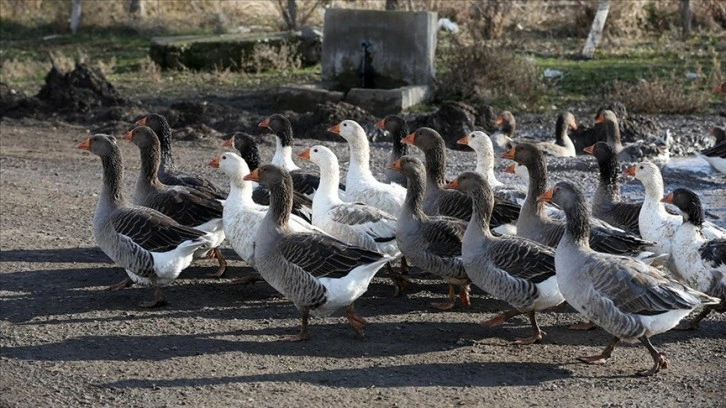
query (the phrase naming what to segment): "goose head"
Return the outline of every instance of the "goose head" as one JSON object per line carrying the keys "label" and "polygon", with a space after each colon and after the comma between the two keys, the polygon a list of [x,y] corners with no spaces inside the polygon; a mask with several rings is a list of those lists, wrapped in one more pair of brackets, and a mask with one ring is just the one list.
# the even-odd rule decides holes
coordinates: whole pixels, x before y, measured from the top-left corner
{"label": "goose head", "polygon": [[250,172],[249,168],[245,160],[235,153],[231,152],[225,152],[214,158],[209,164],[211,167],[220,169],[222,172],[231,177],[237,175],[243,176],[249,174]]}
{"label": "goose head", "polygon": [[364,140],[368,140],[365,131],[356,121],[350,120],[344,120],[338,124],[329,128],[328,131],[339,135],[345,139],[348,143],[353,144],[357,144]]}
{"label": "goose head", "polygon": [[333,152],[333,151],[326,147],[321,145],[316,145],[307,149],[297,156],[302,159],[311,161],[317,165],[322,169],[330,167],[334,163],[338,163],[337,156]]}
{"label": "goose head", "polygon": [[443,147],[444,143],[443,139],[437,131],[431,128],[423,127],[418,129],[414,132],[406,136],[402,141],[404,143],[414,145],[423,151],[427,151]]}
{"label": "goose head", "polygon": [[624,171],[624,175],[632,176],[639,180],[645,186],[650,186],[659,183],[662,185],[662,177],[660,171],[656,165],[650,162],[644,161],[630,167]]}
{"label": "goose head", "polygon": [[279,138],[280,142],[283,147],[292,146],[293,141],[292,130],[292,126],[289,120],[284,116],[280,114],[273,114],[266,118],[258,124],[258,127],[270,129]]}
{"label": "goose head", "polygon": [[143,151],[147,151],[154,147],[160,144],[159,140],[156,134],[150,127],[146,126],[138,126],[133,129],[125,133],[122,137],[125,140],[133,142],[136,145]]}
{"label": "goose head", "polygon": [[420,175],[425,173],[425,168],[423,163],[419,158],[410,155],[406,155],[390,164],[388,168],[398,171],[402,173],[408,178],[409,178],[415,175]]}
{"label": "goose head", "polygon": [[700,199],[696,193],[688,189],[682,188],[678,188],[663,197],[661,201],[666,203],[670,203],[678,207],[682,214],[684,222],[690,222],[695,225],[700,226],[704,221],[704,210]]}
{"label": "goose head", "polygon": [[445,185],[445,188],[458,190],[461,192],[470,196],[486,187],[488,188],[488,184],[485,178],[481,174],[474,172],[464,172],[455,179]]}
{"label": "goose head", "polygon": [[95,134],[77,145],[78,149],[89,151],[101,157],[108,156],[119,150],[116,142],[116,138],[113,136],[102,134]]}
{"label": "goose head", "polygon": [[498,126],[498,130],[508,135],[513,135],[516,125],[516,121],[513,115],[510,111],[503,111],[497,118],[494,125]]}
{"label": "goose head", "polygon": [[493,144],[489,135],[482,131],[473,131],[466,136],[458,140],[456,143],[470,146],[479,156],[493,160],[494,154]]}
{"label": "goose head", "polygon": [[530,181],[529,180],[529,175],[526,167],[515,162],[505,167],[504,172],[509,174],[513,174],[517,176],[526,182]]}

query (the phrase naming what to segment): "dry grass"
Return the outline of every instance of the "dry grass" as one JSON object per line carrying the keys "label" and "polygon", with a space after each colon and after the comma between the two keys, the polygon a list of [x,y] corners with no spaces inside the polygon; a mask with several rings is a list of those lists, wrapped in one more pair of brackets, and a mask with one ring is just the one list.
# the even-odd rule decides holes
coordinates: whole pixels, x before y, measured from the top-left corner
{"label": "dry grass", "polygon": [[702,88],[703,81],[692,82],[674,76],[668,80],[642,80],[635,84],[619,81],[614,82],[609,96],[609,100],[621,102],[627,106],[628,110],[637,113],[689,114],[703,112],[707,108],[711,95],[710,89]]}

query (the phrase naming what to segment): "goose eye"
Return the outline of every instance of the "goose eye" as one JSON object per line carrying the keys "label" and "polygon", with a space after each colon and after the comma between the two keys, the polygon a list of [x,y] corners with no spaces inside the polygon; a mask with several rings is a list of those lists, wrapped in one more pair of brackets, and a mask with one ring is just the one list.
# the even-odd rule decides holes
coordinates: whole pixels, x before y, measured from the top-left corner
{"label": "goose eye", "polygon": [[343,126],[346,127],[347,127],[347,123],[344,123]]}
{"label": "goose eye", "polygon": [[644,169],[644,166],[640,165],[642,166],[639,166],[639,169],[642,170]]}
{"label": "goose eye", "polygon": [[315,149],[312,151],[317,152],[318,152],[318,149]]}
{"label": "goose eye", "polygon": [[227,159],[226,155],[223,155],[222,158],[222,160],[226,160]]}

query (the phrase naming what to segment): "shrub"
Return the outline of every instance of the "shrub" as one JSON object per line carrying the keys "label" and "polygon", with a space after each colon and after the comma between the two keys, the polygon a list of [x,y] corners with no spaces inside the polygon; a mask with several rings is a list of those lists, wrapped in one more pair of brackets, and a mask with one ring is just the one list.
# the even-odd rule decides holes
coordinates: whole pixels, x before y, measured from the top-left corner
{"label": "shrub", "polygon": [[704,81],[689,81],[673,76],[669,79],[641,80],[634,84],[618,80],[614,81],[608,99],[624,103],[631,112],[641,113],[690,114],[704,111],[711,96]]}

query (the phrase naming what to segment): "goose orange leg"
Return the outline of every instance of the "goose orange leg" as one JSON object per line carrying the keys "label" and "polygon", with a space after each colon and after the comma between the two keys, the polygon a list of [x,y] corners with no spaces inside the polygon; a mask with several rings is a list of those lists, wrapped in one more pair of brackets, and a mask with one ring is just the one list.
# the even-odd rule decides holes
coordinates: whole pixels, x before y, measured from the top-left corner
{"label": "goose orange leg", "polygon": [[107,288],[108,291],[115,291],[123,289],[127,287],[130,287],[133,283],[133,281],[128,277],[123,280],[122,281],[112,285]]}
{"label": "goose orange leg", "polygon": [[577,359],[588,364],[603,364],[610,358],[615,345],[619,342],[620,338],[613,336],[608,345],[601,354],[592,356],[580,357]]}
{"label": "goose orange leg", "polygon": [[386,264],[386,265],[390,279],[394,282],[394,296],[398,296],[402,295],[404,291],[408,284],[408,279],[401,274],[395,272],[390,262]]}
{"label": "goose orange leg", "polygon": [[139,306],[143,308],[152,308],[162,306],[166,304],[167,304],[166,300],[159,287],[155,287],[155,298],[153,301],[145,302],[140,303]]}
{"label": "goose orange leg", "polygon": [[528,314],[529,316],[533,331],[533,336],[526,338],[516,338],[514,344],[526,344],[524,345],[533,344],[539,342],[547,334],[541,330],[536,320],[535,312],[531,310]]}
{"label": "goose orange leg", "polygon": [[646,347],[649,351],[654,361],[654,366],[649,370],[641,371],[637,373],[640,376],[651,376],[657,373],[661,369],[665,369],[669,367],[669,362],[662,353],[658,352],[652,345],[648,338],[645,335],[639,338],[639,339]]}
{"label": "goose orange leg", "polygon": [[359,316],[355,313],[353,304],[350,304],[346,309],[345,316],[348,320],[351,326],[356,333],[357,336],[361,337],[365,337],[363,330],[364,326],[368,323],[366,320]]}
{"label": "goose orange leg", "polygon": [[480,325],[484,327],[489,328],[498,326],[502,324],[511,318],[522,314],[522,312],[513,309],[504,312],[488,320],[481,322]]}
{"label": "goose orange leg", "polygon": [[225,259],[218,248],[214,248],[211,253],[210,258],[216,258],[219,264],[219,268],[217,272],[208,274],[207,276],[214,277],[222,277],[226,271],[227,264]]}
{"label": "goose orange leg", "polygon": [[296,335],[291,335],[283,336],[279,341],[294,342],[301,341],[310,339],[310,336],[308,332],[309,308],[303,307],[301,313],[301,319],[302,321],[300,333]]}
{"label": "goose orange leg", "polygon": [[432,306],[441,310],[446,310],[450,309],[454,306],[455,302],[455,289],[453,285],[449,284],[448,288],[449,286],[448,301],[444,302],[439,302],[431,303]]}

